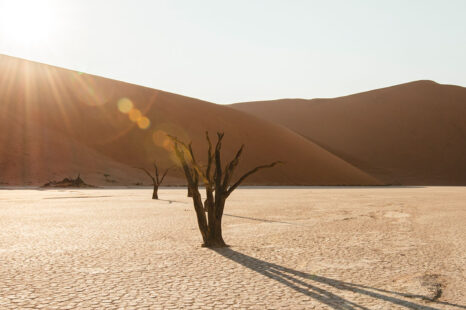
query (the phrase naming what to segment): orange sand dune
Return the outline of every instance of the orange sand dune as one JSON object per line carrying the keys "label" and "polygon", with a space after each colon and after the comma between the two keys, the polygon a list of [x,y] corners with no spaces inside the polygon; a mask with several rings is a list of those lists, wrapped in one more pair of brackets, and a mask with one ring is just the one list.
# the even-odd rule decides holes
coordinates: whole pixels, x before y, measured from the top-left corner
{"label": "orange sand dune", "polygon": [[[86,182],[97,185],[129,185],[146,180],[146,176],[133,167],[138,166],[149,167],[153,159],[157,159],[160,166],[167,167],[175,164],[166,134],[173,134],[186,141],[193,141],[194,149],[200,154],[205,151],[204,131],[225,131],[224,158],[228,160],[242,143],[247,144],[240,173],[259,164],[279,160],[286,161],[285,165],[259,173],[249,180],[249,184],[298,185],[360,185],[374,185],[379,183],[376,179],[290,130],[228,107],[148,88],[6,56],[0,56],[0,183],[14,185],[42,184],[49,180],[75,176],[79,171]],[[184,184],[180,171],[174,171],[166,184]]]}
{"label": "orange sand dune", "polygon": [[333,99],[315,99],[311,100],[291,99],[233,104],[231,107],[286,127],[321,146],[384,182],[407,185],[466,185],[466,88],[449,85],[443,85],[430,81],[419,81]]}

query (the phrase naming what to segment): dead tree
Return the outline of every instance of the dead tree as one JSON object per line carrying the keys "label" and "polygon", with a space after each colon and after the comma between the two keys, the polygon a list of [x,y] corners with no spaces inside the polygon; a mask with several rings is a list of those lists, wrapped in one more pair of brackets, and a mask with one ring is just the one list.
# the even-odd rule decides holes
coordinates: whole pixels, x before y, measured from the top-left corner
{"label": "dead tree", "polygon": [[147,169],[143,168],[136,168],[142,170],[151,178],[153,185],[153,192],[152,199],[158,199],[158,190],[168,172],[171,168],[166,169],[163,173],[161,177],[159,177],[159,171],[156,162],[154,162],[153,167],[154,165],[154,169],[155,175],[152,175]]}
{"label": "dead tree", "polygon": [[[214,150],[207,131],[206,131],[206,137],[208,144],[207,165],[202,167],[197,162],[194,155],[191,142],[188,146],[175,137],[169,136],[174,143],[174,151],[183,169],[188,185],[188,190],[192,196],[194,207],[196,213],[198,224],[203,240],[203,246],[208,247],[223,247],[227,246],[223,240],[221,223],[226,200],[237,187],[247,178],[258,171],[265,168],[270,168],[280,163],[279,161],[256,167],[243,175],[236,182],[232,183],[232,178],[244,148],[243,144],[232,159],[223,169],[221,162],[221,150],[224,133],[217,133],[218,139]],[[206,198],[203,203],[199,189],[199,184],[201,181],[204,185],[206,190]]]}

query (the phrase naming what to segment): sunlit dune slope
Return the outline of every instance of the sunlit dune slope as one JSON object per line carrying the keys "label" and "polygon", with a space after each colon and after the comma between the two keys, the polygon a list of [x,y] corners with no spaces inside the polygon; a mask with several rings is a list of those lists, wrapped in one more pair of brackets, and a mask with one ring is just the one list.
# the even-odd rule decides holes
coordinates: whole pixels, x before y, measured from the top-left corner
{"label": "sunlit dune slope", "polygon": [[[273,185],[357,185],[362,184],[369,185],[380,184],[377,180],[290,130],[228,107],[148,88],[6,56],[0,56],[0,182],[11,184],[40,184],[48,180],[74,176],[80,172],[84,179],[89,178],[97,185],[129,185],[146,180],[144,174],[133,167],[148,167],[155,158],[161,167],[173,166],[176,162],[171,154],[171,145],[165,134],[172,134],[187,142],[191,141],[202,162],[206,147],[204,131],[208,130],[215,141],[215,131],[225,131],[225,137],[223,147],[225,160],[231,158],[238,147],[244,143],[246,147],[238,174],[257,165],[278,160],[286,162],[283,166],[261,172],[250,178],[248,184]],[[174,169],[167,184],[184,184],[180,171]]]}
{"label": "sunlit dune slope", "polygon": [[128,170],[127,166],[97,152],[91,148],[79,142],[56,131],[51,130],[33,121],[25,122],[1,122],[0,127],[0,185],[33,185],[42,184],[49,180],[60,180],[67,176],[75,177],[80,173],[89,184],[111,184],[121,181],[138,180],[140,176],[136,170]]}
{"label": "sunlit dune slope", "polygon": [[418,81],[338,98],[305,100],[301,99],[291,99],[233,104],[231,107],[283,126],[296,132],[386,183],[410,185],[466,185],[466,88],[449,85],[443,85],[430,81]]}

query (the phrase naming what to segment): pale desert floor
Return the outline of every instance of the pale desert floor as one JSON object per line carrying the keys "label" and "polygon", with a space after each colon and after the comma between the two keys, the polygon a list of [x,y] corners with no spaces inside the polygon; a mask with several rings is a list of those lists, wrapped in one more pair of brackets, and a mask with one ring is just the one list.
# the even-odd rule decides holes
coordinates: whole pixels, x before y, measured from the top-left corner
{"label": "pale desert floor", "polygon": [[281,188],[238,189],[228,200],[224,220],[224,238],[232,247],[216,251],[200,247],[201,241],[193,209],[184,189],[160,189],[161,201],[152,201],[150,189],[41,190],[0,190],[0,309],[42,308],[47,309],[223,309],[227,308],[256,309],[466,309],[466,187],[413,187],[407,188]]}

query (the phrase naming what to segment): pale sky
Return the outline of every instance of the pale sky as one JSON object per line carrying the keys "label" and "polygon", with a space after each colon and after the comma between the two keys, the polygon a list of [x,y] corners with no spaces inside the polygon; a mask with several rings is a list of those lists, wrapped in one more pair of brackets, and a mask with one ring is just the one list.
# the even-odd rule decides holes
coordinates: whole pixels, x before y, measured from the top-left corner
{"label": "pale sky", "polygon": [[428,79],[443,83],[466,86],[466,0],[343,0],[339,1],[289,0],[168,0],[164,1],[82,0],[71,1],[61,0],[0,0],[0,53],[24,58],[223,104],[244,101],[286,98],[334,97],[421,79]]}

